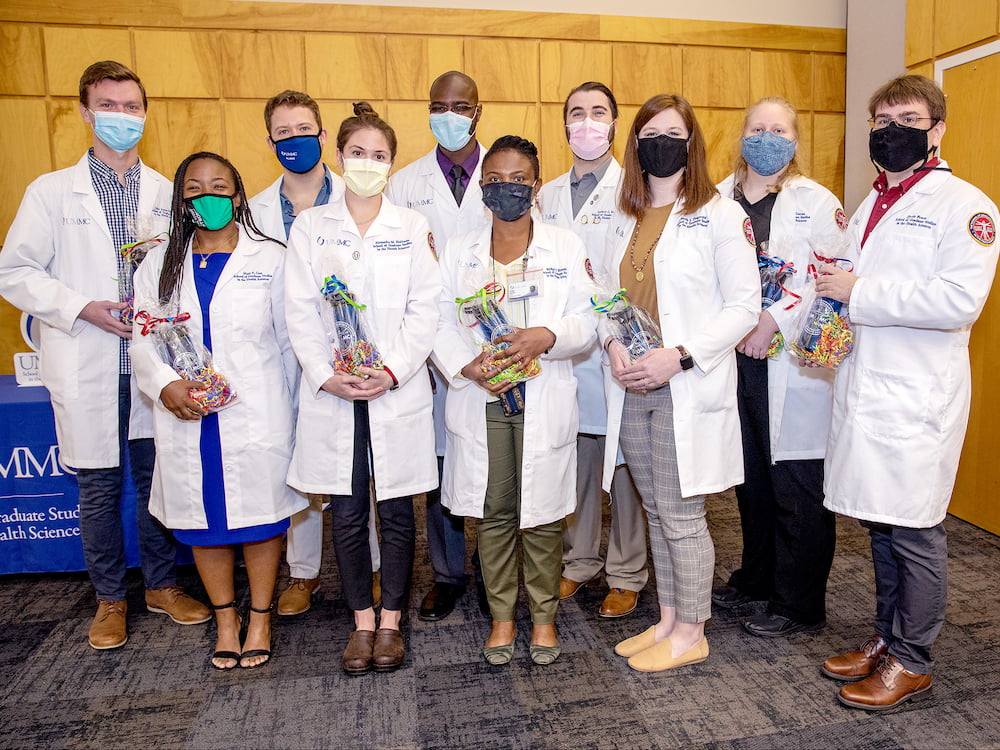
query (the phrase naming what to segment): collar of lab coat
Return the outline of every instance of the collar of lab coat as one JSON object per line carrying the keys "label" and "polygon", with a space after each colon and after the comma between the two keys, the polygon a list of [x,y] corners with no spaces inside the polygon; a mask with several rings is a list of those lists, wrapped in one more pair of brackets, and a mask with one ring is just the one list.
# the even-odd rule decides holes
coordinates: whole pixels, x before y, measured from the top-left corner
{"label": "collar of lab coat", "polygon": [[[382,202],[378,214],[366,233],[365,238],[382,234],[387,227],[393,229],[403,227],[403,215],[399,207],[389,201],[386,195],[382,193]],[[345,198],[342,194],[340,198],[327,204],[323,212],[323,217],[337,221],[342,223],[344,227],[360,237],[356,224],[347,207]]]}
{"label": "collar of lab coat", "polygon": [[[110,229],[98,196],[93,186],[89,164],[89,150],[77,163],[73,168],[72,183],[73,192],[79,195],[82,206],[91,216],[97,226],[101,228],[108,240],[112,241]],[[140,161],[138,214],[148,214],[152,212],[156,191],[156,187],[149,168]]]}
{"label": "collar of lab coat", "polygon": [[[557,242],[552,226],[541,221],[538,212],[533,209],[532,214],[534,225],[532,240],[527,250],[528,256],[528,268],[536,268],[554,254]],[[490,262],[490,255],[492,224],[489,224],[477,233],[470,245],[470,249],[474,257],[481,262],[484,266]]]}
{"label": "collar of lab coat", "polygon": [[[620,165],[613,156],[604,174],[595,188],[595,190],[618,186],[620,180],[622,169]],[[573,170],[572,166],[567,172],[552,180],[553,185],[561,188],[569,186]]]}

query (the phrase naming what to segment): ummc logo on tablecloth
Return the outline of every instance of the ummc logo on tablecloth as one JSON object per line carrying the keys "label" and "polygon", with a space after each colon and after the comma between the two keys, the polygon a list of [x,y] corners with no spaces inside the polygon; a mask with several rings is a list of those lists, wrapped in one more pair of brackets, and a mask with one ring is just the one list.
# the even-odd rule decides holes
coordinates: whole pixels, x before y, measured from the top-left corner
{"label": "ummc logo on tablecloth", "polygon": [[26,313],[22,313],[20,321],[20,329],[22,337],[32,351],[14,354],[14,371],[18,386],[38,386],[42,385],[39,373],[39,366],[40,358],[38,353],[39,343],[39,327],[40,323],[38,319]]}
{"label": "ummc logo on tablecloth", "polygon": [[14,448],[5,462],[0,457],[0,478],[28,479],[39,477],[56,477],[68,474],[75,475],[76,471],[62,463],[57,445],[52,445],[40,462],[30,447],[20,446]]}

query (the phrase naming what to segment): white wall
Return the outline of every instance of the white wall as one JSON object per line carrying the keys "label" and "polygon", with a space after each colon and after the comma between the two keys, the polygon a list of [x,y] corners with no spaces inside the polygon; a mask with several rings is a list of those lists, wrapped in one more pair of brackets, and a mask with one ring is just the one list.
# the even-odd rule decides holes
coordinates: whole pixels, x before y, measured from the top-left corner
{"label": "white wall", "polygon": [[871,189],[876,172],[868,156],[868,99],[877,88],[890,79],[904,73],[906,0],[847,0],[847,60],[846,83],[845,181],[844,206],[849,215],[853,212]]}
{"label": "white wall", "polygon": [[[303,2],[335,4],[399,6],[441,8],[552,12],[687,19],[821,27],[846,28],[848,0],[766,0],[762,2],[750,0],[702,0],[696,3],[689,0],[618,0],[613,4],[604,0],[356,0],[297,0]],[[884,0],[867,0],[874,5],[880,5]]]}

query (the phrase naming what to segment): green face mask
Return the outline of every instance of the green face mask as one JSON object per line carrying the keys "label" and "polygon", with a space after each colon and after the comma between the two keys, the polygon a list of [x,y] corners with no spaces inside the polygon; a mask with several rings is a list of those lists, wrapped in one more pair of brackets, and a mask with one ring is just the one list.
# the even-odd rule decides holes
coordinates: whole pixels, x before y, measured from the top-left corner
{"label": "green face mask", "polygon": [[212,231],[221,229],[229,224],[233,220],[234,212],[233,196],[229,196],[214,194],[203,194],[184,199],[189,216],[196,226]]}

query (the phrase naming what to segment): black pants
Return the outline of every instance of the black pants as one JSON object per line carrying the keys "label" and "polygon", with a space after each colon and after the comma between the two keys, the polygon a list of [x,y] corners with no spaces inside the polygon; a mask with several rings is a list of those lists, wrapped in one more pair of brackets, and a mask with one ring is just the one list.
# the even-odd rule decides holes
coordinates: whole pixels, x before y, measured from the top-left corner
{"label": "black pants", "polygon": [[825,592],[835,547],[835,516],[823,507],[823,459],[770,462],[767,380],[767,360],[756,360],[738,353],[738,398],[744,454],[745,483],[736,487],[743,538],[742,566],[730,577],[729,584],[754,599],[767,600],[769,612],[807,624],[817,623],[825,619]]}
{"label": "black pants", "polygon": [[[368,539],[370,518],[369,471],[370,430],[367,401],[355,401],[355,429],[351,496],[332,495],[330,499],[334,550],[341,575],[346,604],[351,610],[358,611],[372,607],[372,565]],[[408,602],[414,557],[415,527],[412,495],[375,502],[380,524],[381,576],[383,607],[389,610],[402,610]]]}

